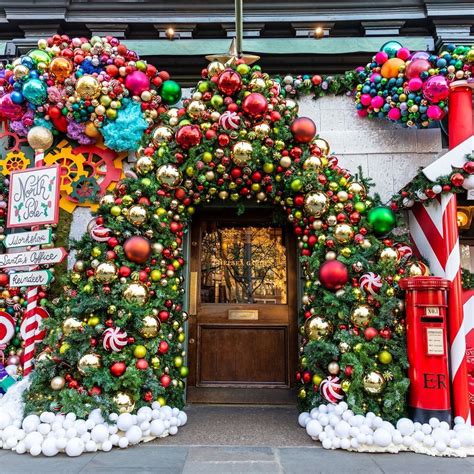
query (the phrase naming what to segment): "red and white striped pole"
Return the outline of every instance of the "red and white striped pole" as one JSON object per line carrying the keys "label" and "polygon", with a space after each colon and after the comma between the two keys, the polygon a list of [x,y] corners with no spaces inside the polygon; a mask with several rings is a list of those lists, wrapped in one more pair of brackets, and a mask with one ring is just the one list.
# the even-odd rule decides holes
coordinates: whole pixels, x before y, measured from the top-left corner
{"label": "red and white striped pole", "polygon": [[[27,307],[24,321],[22,325],[24,329],[24,337],[25,341],[23,357],[23,373],[25,377],[30,374],[33,368],[35,350],[36,336],[38,329],[38,320],[36,312],[38,305],[38,287],[31,287],[27,293]],[[53,137],[51,131],[44,127],[33,127],[28,134],[28,142],[35,152],[35,169],[44,166],[44,150],[50,148],[53,142]],[[40,230],[40,226],[31,227],[33,231]],[[30,250],[40,250],[39,245]],[[34,270],[38,269],[35,266]]]}

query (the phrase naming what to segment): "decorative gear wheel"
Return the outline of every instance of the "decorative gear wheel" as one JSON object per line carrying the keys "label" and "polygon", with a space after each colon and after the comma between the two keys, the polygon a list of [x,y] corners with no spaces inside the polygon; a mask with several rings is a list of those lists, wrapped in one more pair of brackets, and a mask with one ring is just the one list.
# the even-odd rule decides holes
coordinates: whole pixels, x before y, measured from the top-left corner
{"label": "decorative gear wheel", "polygon": [[73,190],[71,194],[71,197],[78,201],[81,205],[87,202],[94,202],[97,196],[100,191],[100,187],[95,178],[93,177],[82,176],[78,180],[73,182],[72,185]]}
{"label": "decorative gear wheel", "polygon": [[4,175],[10,175],[14,171],[20,171],[28,168],[30,164],[30,159],[21,151],[10,151],[6,153],[5,158],[0,159],[0,165],[2,168],[1,173]]}

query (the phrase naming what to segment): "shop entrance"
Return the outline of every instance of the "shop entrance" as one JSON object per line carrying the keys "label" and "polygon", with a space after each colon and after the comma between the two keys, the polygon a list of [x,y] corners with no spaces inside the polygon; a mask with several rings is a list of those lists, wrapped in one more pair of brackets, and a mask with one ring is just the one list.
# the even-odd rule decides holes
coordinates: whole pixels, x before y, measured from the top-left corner
{"label": "shop entrance", "polygon": [[260,208],[248,212],[239,217],[234,209],[205,210],[193,219],[191,234],[191,251],[189,285],[189,368],[187,401],[199,403],[294,403],[295,397],[291,390],[297,353],[296,243],[291,231],[286,224],[276,224],[271,211]]}

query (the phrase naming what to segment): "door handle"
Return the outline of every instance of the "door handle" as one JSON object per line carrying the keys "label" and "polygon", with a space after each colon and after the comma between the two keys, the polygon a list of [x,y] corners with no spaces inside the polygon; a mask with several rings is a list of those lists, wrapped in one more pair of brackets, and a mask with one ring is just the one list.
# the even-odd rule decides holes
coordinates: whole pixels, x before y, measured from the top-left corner
{"label": "door handle", "polygon": [[195,271],[191,271],[193,272],[190,272],[190,288],[189,311],[189,315],[194,317],[197,313],[197,309],[198,287],[198,281],[197,274],[199,274]]}

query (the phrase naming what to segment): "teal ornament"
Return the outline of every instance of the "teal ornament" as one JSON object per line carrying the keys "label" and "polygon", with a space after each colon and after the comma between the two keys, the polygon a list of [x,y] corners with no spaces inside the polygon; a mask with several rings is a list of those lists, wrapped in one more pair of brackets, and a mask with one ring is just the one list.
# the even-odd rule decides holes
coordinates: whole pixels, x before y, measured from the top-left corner
{"label": "teal ornament", "polygon": [[45,83],[39,79],[30,79],[26,82],[25,82],[22,88],[22,93],[26,100],[31,103],[38,106],[44,104],[46,100],[47,96],[47,87]]}
{"label": "teal ornament", "polygon": [[391,58],[395,57],[398,50],[402,48],[402,46],[399,42],[395,41],[388,41],[381,47],[380,51],[386,52],[385,53],[389,56],[387,57]]}
{"label": "teal ornament", "polygon": [[383,235],[389,233],[395,227],[396,223],[396,217],[394,212],[390,208],[381,206],[371,209],[368,214],[368,221],[376,235]]}
{"label": "teal ornament", "polygon": [[172,80],[164,81],[159,91],[159,94],[162,98],[163,102],[169,105],[172,105],[176,103],[181,99],[182,93],[180,85],[176,82]]}

